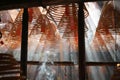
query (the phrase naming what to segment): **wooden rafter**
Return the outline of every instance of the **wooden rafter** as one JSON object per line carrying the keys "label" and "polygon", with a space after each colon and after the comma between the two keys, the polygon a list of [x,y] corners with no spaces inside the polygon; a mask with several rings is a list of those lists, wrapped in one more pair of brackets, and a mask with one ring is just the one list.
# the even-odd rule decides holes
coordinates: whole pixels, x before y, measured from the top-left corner
{"label": "wooden rafter", "polygon": [[[31,7],[44,6],[55,5],[68,4],[73,3],[77,3],[80,1],[78,0],[9,0],[11,1],[7,0],[1,0],[0,6],[1,4],[0,9],[1,10],[10,9],[23,8]],[[79,0],[82,1],[87,2],[100,1],[109,1],[107,0]]]}

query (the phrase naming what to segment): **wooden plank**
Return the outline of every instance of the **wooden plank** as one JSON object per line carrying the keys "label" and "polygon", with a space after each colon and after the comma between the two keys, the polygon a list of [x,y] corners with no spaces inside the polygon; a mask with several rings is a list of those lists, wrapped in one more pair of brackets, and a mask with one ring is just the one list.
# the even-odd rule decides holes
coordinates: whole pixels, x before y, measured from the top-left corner
{"label": "wooden plank", "polygon": [[0,67],[6,66],[10,67],[8,66],[20,66],[20,64],[18,63],[16,64],[4,64],[0,65]]}
{"label": "wooden plank", "polygon": [[20,66],[0,66],[0,73],[2,71],[15,70],[20,70]]}
{"label": "wooden plank", "polygon": [[5,71],[7,72],[4,71],[2,72],[0,72],[0,75],[7,75],[16,74],[20,74],[22,72],[20,71]]}
{"label": "wooden plank", "polygon": [[0,60],[0,65],[4,65],[11,64],[19,64],[15,61],[11,61],[5,60]]}
{"label": "wooden plank", "polygon": [[115,66],[120,63],[120,62],[86,62],[86,66]]}
{"label": "wooden plank", "polygon": [[0,57],[0,60],[5,60],[16,61],[13,57],[8,57],[4,56],[6,57]]}
{"label": "wooden plank", "polygon": [[[106,65],[111,66],[115,66],[120,63],[120,62],[86,62],[86,66],[97,66],[101,65],[108,66]],[[50,65],[53,66],[51,65],[58,66],[74,66],[79,64],[75,64],[72,62],[53,62],[56,64],[52,64],[49,62],[45,63],[50,66]],[[28,60],[27,65],[42,65],[42,62],[36,61],[29,61]],[[19,63],[20,63],[20,62],[19,61]]]}
{"label": "wooden plank", "polygon": [[[74,62],[54,62],[53,64],[50,62],[46,62],[47,66],[48,65],[61,66],[74,66],[75,65]],[[43,62],[35,61],[27,61],[27,65],[42,65]],[[18,63],[20,63],[19,61]]]}

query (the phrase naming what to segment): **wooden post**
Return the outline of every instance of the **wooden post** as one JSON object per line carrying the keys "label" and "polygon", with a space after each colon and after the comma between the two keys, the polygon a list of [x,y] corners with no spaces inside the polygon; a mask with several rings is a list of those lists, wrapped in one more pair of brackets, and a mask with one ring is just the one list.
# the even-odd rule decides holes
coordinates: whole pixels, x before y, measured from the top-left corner
{"label": "wooden post", "polygon": [[79,4],[78,18],[78,44],[79,50],[78,48],[79,52],[79,56],[78,60],[79,68],[79,80],[85,80],[85,35],[84,30],[85,32],[84,27],[84,11],[83,10],[84,2],[80,1]]}
{"label": "wooden post", "polygon": [[[22,27],[22,35],[21,48],[21,72],[22,70],[21,76],[28,78],[27,77],[27,55],[28,41],[28,10],[29,9],[25,8],[23,14]],[[26,80],[26,79],[25,78],[25,80]]]}

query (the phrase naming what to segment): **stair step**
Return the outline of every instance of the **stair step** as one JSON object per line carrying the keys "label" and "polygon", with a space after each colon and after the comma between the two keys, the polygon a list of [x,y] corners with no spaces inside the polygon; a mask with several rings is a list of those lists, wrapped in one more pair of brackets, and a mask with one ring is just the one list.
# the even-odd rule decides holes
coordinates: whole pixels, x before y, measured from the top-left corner
{"label": "stair step", "polygon": [[[0,53],[0,80],[25,80],[25,78],[23,79],[24,78],[20,76],[21,71],[20,68],[20,64],[14,59],[13,55],[5,53]],[[19,76],[18,77],[18,75],[19,75]]]}
{"label": "stair step", "polygon": [[0,59],[0,65],[11,64],[19,64],[15,61],[3,60],[1,61]]}
{"label": "stair step", "polygon": [[4,72],[0,72],[0,75],[7,75],[10,74],[8,75],[15,74],[20,74],[22,72],[20,71],[2,71]]}
{"label": "stair step", "polygon": [[0,65],[0,73],[2,71],[15,70],[20,70],[20,66],[8,66],[10,67],[6,66],[2,66],[2,68]]}
{"label": "stair step", "polygon": [[1,77],[0,80],[23,80],[23,77],[17,76],[11,76],[7,77]]}
{"label": "stair step", "polygon": [[4,56],[0,57],[0,60],[16,60],[12,57],[2,57]]}
{"label": "stair step", "polygon": [[18,64],[0,64],[0,67],[9,66],[7,67],[12,66],[21,66]]}
{"label": "stair step", "polygon": [[13,57],[13,55],[5,53],[0,53],[0,57],[6,57],[4,56],[9,57]]}

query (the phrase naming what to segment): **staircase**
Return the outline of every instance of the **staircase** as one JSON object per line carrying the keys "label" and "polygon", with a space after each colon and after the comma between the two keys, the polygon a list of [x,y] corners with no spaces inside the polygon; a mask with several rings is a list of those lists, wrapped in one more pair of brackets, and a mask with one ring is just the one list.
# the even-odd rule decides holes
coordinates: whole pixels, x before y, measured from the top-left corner
{"label": "staircase", "polygon": [[19,63],[17,62],[11,54],[4,53],[0,53],[0,80],[25,80],[25,78],[21,77],[20,74],[21,72]]}

